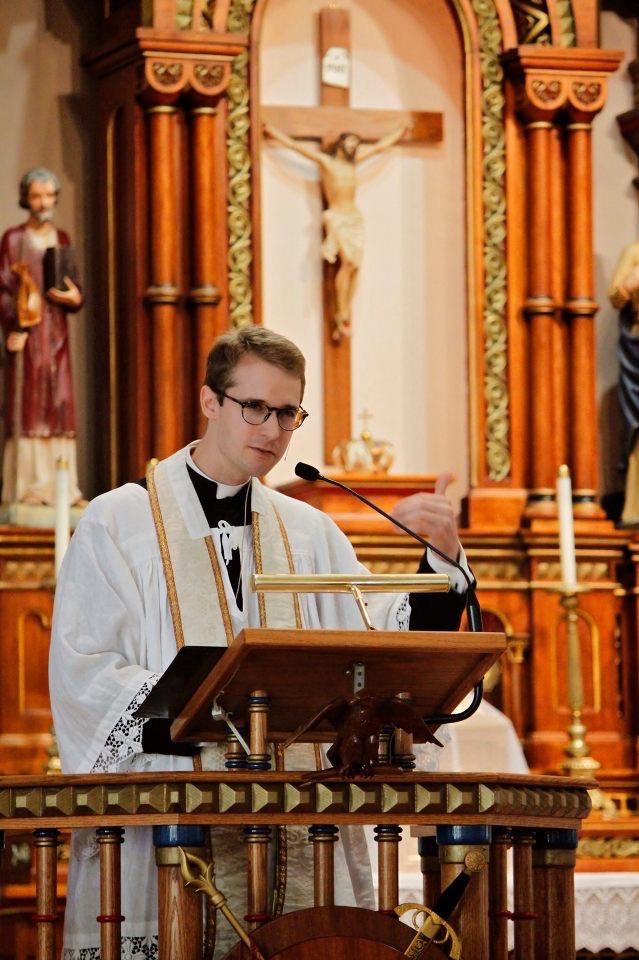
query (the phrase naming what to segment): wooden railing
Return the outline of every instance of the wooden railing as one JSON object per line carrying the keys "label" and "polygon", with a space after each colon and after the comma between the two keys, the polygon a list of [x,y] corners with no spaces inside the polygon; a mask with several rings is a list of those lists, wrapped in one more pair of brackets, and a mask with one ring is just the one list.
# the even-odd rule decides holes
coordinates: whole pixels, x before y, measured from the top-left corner
{"label": "wooden railing", "polygon": [[[101,892],[99,923],[102,960],[121,960],[120,852],[129,826],[153,825],[158,867],[160,956],[178,960],[197,960],[201,955],[201,896],[183,885],[178,848],[202,849],[206,826],[234,825],[251,835],[247,848],[248,915],[253,930],[267,922],[266,850],[275,826],[307,824],[314,853],[316,907],[333,905],[333,828],[343,824],[374,824],[379,847],[379,911],[390,914],[399,901],[398,846],[402,835],[398,824],[436,827],[436,837],[420,839],[425,905],[432,905],[439,893],[462,871],[473,873],[453,922],[461,937],[464,960],[508,960],[508,923],[514,922],[516,960],[575,960],[573,875],[579,827],[590,808],[586,782],[564,778],[406,772],[352,781],[330,778],[309,782],[301,772],[228,771],[211,773],[176,773],[0,778],[0,829],[5,831],[32,830],[36,869],[37,960],[55,960],[57,846],[60,831],[94,827],[100,852]],[[509,911],[507,897],[507,846],[514,847],[514,909]],[[168,951],[166,940],[177,925],[182,931]]]}

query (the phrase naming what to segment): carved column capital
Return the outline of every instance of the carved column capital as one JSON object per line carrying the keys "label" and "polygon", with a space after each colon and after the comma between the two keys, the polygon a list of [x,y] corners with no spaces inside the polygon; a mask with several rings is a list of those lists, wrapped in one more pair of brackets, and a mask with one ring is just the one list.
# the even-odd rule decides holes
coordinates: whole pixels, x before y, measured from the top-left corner
{"label": "carved column capital", "polygon": [[179,98],[186,94],[193,105],[209,105],[217,100],[227,87],[231,76],[231,60],[227,57],[198,56],[180,57],[169,53],[145,52],[141,74],[138,94],[145,106],[174,105]]}
{"label": "carved column capital", "polygon": [[552,122],[559,114],[566,115],[569,123],[589,123],[604,105],[607,89],[607,77],[617,69],[622,57],[621,52],[579,48],[567,49],[522,46],[505,52],[503,57],[504,69],[515,87],[517,102],[517,109],[525,123]]}

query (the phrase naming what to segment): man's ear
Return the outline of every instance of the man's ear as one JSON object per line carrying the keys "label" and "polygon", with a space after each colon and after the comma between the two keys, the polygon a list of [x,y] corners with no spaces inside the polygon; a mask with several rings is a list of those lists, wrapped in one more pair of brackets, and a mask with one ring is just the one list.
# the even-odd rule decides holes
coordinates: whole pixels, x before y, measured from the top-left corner
{"label": "man's ear", "polygon": [[220,404],[216,394],[209,386],[203,385],[200,392],[200,404],[202,412],[207,420],[212,421],[217,419]]}

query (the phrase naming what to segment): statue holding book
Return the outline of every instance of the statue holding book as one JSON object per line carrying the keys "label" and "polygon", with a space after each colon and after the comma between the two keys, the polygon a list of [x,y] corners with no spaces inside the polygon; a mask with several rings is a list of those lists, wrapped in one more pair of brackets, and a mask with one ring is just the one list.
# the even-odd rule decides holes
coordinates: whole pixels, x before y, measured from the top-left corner
{"label": "statue holding book", "polygon": [[75,422],[67,315],[82,308],[83,296],[78,285],[69,236],[52,223],[60,187],[57,177],[49,170],[39,167],[27,171],[20,183],[18,204],[29,213],[26,222],[6,230],[0,242],[0,322],[4,344],[4,440],[2,501],[8,503],[53,504],[55,492],[55,462],[61,456],[69,463],[69,501],[74,504],[82,498],[77,482],[75,439]]}

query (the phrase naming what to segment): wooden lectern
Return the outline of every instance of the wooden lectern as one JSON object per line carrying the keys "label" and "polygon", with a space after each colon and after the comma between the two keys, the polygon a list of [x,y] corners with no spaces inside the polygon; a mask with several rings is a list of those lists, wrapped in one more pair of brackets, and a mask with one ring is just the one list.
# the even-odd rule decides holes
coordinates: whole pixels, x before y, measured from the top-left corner
{"label": "wooden lectern", "polygon": [[[402,824],[436,826],[436,837],[420,840],[426,907],[461,873],[472,873],[460,906],[450,922],[460,935],[464,960],[508,960],[507,925],[514,921],[518,959],[525,960],[574,960],[573,870],[579,825],[589,811],[588,782],[564,778],[431,773],[415,771],[407,735],[396,736],[396,768],[353,780],[330,772],[311,781],[302,771],[270,770],[270,742],[281,741],[337,693],[351,696],[362,686],[381,697],[409,694],[416,712],[425,717],[450,711],[468,693],[506,647],[500,634],[275,630],[244,630],[224,652],[205,648],[198,655],[211,666],[178,706],[170,667],[144,707],[152,716],[173,715],[173,739],[203,742],[228,739],[227,770],[211,772],[0,778],[0,830],[33,830],[38,882],[37,960],[55,959],[56,846],[60,829],[96,827],[102,861],[101,960],[120,960],[120,928],[126,905],[120,902],[120,844],[127,825],[153,825],[159,876],[159,960],[199,960],[201,956],[201,896],[182,882],[188,863],[203,865],[198,881],[205,890],[204,827],[235,824],[247,837],[248,916],[242,919],[252,948],[239,944],[233,955],[274,960],[351,960],[392,960],[403,955],[426,958],[449,955],[450,944],[428,945],[421,955],[415,945],[415,931],[401,923],[394,912],[399,900],[398,853]],[[266,860],[272,829],[307,823],[314,854],[314,909],[270,917]],[[333,852],[340,824],[374,824],[379,850],[379,896],[377,912],[334,905]],[[515,847],[515,911],[506,902],[506,847]],[[209,898],[223,913],[234,905],[208,890]],[[305,739],[329,741],[332,731],[319,728]],[[239,734],[247,730],[248,753],[228,727],[229,719]]]}

